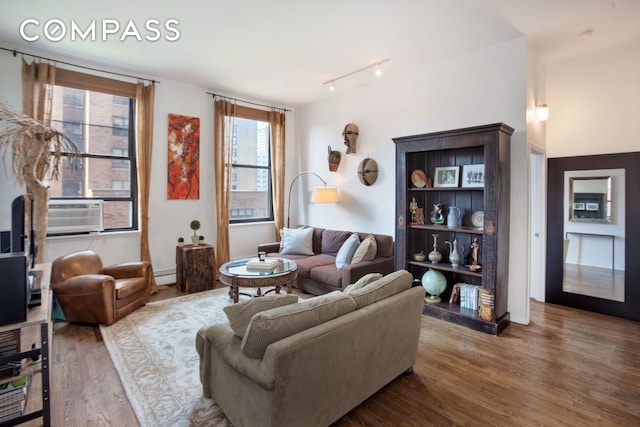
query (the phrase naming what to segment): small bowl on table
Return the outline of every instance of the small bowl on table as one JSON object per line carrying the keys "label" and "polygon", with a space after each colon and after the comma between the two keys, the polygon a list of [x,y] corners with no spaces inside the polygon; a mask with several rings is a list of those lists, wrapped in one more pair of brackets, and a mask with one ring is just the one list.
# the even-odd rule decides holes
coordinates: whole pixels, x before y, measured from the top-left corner
{"label": "small bowl on table", "polygon": [[423,252],[419,252],[421,253],[414,253],[413,255],[413,259],[416,261],[421,262],[425,260],[426,258],[426,254]]}

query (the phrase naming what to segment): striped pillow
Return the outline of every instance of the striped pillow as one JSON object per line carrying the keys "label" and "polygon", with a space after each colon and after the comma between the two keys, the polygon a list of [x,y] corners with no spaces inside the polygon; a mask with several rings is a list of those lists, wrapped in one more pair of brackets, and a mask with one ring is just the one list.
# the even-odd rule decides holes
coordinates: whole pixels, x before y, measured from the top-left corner
{"label": "striped pillow", "polygon": [[299,297],[289,294],[276,294],[252,299],[224,307],[223,310],[227,316],[231,328],[236,336],[242,338],[246,331],[252,317],[257,313],[267,310],[291,304],[297,303]]}
{"label": "striped pillow", "polygon": [[410,288],[414,277],[407,270],[397,270],[361,288],[349,292],[349,294],[356,302],[358,309],[393,295],[404,291]]}

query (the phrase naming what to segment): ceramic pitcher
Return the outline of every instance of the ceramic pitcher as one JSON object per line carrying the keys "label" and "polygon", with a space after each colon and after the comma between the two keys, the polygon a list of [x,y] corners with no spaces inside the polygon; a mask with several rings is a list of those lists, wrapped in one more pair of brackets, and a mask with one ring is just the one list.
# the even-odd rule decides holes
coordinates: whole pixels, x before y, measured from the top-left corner
{"label": "ceramic pitcher", "polygon": [[457,267],[461,265],[463,258],[464,251],[464,247],[458,244],[457,238],[454,238],[453,243],[449,241],[445,241],[449,246],[450,251],[449,260],[453,267]]}
{"label": "ceramic pitcher", "polygon": [[462,222],[462,216],[463,214],[461,209],[455,206],[451,206],[450,205],[449,210],[447,217],[447,227],[453,228],[456,227],[460,227]]}

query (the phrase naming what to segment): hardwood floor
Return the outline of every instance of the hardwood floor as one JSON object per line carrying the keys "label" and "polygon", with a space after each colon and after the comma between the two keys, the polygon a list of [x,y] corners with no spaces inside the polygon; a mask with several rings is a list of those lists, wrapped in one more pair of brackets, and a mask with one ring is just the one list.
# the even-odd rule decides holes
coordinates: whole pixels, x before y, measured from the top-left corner
{"label": "hardwood floor", "polygon": [[625,274],[624,270],[618,270],[565,263],[564,268],[563,287],[563,291],[578,294],[586,295],[620,302],[624,302],[625,292]]}
{"label": "hardwood floor", "polygon": [[[570,308],[531,301],[531,325],[512,324],[497,338],[429,317],[423,316],[418,357],[413,374],[403,375],[339,420],[333,426],[640,426],[640,323]],[[97,327],[81,326],[56,321],[52,359],[52,425],[57,426],[138,426],[137,421],[111,362]],[[173,288],[153,296],[153,300],[169,298],[180,293]]]}

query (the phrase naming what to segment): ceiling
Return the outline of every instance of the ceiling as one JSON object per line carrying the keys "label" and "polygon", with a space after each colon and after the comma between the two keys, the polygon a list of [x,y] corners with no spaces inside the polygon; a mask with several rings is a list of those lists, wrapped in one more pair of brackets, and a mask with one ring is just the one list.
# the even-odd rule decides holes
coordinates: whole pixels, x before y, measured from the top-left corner
{"label": "ceiling", "polygon": [[[117,69],[137,76],[188,83],[215,92],[286,107],[300,106],[331,95],[325,82],[385,59],[384,73],[397,73],[435,63],[525,35],[543,62],[547,64],[640,40],[640,0],[393,0],[270,0],[188,0],[181,2],[161,0],[112,0],[99,2],[82,0],[22,0],[4,3],[0,21],[0,46],[104,69]],[[371,73],[363,71],[336,82],[336,93],[367,82]],[[43,28],[53,19],[61,20],[68,33],[59,41],[48,41]],[[97,22],[96,38],[70,40],[71,27],[74,23],[84,32],[93,20]],[[108,20],[118,21],[120,30],[103,41],[101,26]],[[26,26],[26,36],[41,36],[37,41],[26,41],[20,36],[19,26],[30,17],[40,22]],[[144,28],[149,19],[159,20],[160,40],[148,41],[156,34]],[[180,32],[176,42],[164,39],[176,35],[162,26],[172,18],[179,23],[170,25]],[[120,40],[130,19],[135,26],[124,40]],[[580,36],[585,30],[594,30],[590,37]],[[49,28],[53,39],[56,21]],[[135,40],[136,29],[143,41]]]}

